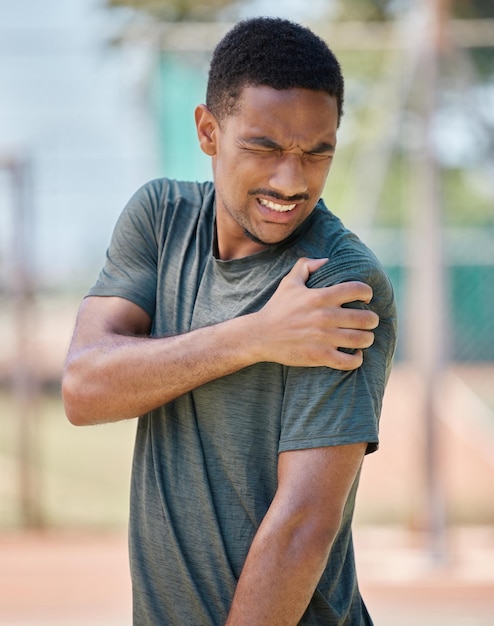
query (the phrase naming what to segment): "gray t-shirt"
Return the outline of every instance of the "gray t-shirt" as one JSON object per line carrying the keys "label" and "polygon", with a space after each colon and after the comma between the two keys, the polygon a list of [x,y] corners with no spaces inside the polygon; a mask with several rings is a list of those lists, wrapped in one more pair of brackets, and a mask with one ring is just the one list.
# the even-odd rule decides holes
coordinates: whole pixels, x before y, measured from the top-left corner
{"label": "gray t-shirt", "polygon": [[[377,448],[380,408],[396,339],[396,313],[391,285],[375,256],[320,203],[289,240],[246,258],[223,261],[215,257],[214,184],[185,183],[160,179],[143,186],[130,201],[118,221],[103,270],[88,295],[124,297],[140,306],[152,317],[152,336],[175,335],[261,309],[299,257],[329,258],[329,262],[311,276],[307,285],[314,288],[358,279],[371,285],[375,293],[371,306],[381,318],[373,346],[365,352],[364,364],[353,373],[324,368],[290,368],[274,363],[260,363],[204,385],[139,418],[134,457],[131,494],[130,543],[135,625],[219,626],[225,622],[240,573],[253,538],[276,492],[278,452],[367,441],[369,453]],[[351,538],[351,522],[358,479],[347,502],[344,518],[324,574],[300,625],[372,624],[358,591]]]}

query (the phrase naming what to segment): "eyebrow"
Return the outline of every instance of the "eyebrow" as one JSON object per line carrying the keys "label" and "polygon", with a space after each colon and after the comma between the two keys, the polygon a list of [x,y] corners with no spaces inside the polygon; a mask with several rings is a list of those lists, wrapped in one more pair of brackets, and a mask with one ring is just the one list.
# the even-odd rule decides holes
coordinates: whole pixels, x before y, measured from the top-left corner
{"label": "eyebrow", "polygon": [[332,144],[328,142],[322,142],[316,146],[312,149],[308,151],[308,153],[313,154],[319,154],[329,152],[333,153],[334,151],[335,153],[335,146]]}
{"label": "eyebrow", "polygon": [[[272,150],[283,151],[284,149],[279,143],[266,136],[259,136],[255,137],[249,137],[244,139],[244,142],[252,145]],[[322,142],[313,148],[303,152],[310,154],[321,154],[335,151],[335,146],[328,142]]]}

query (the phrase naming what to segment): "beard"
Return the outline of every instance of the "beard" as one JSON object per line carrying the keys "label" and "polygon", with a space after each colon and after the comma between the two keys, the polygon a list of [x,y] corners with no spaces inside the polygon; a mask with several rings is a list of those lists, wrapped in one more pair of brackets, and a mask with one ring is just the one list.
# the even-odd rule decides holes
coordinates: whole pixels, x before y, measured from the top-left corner
{"label": "beard", "polygon": [[277,244],[272,243],[268,243],[262,240],[247,229],[247,228],[243,227],[243,231],[244,235],[256,244],[266,246],[266,247],[275,245]]}

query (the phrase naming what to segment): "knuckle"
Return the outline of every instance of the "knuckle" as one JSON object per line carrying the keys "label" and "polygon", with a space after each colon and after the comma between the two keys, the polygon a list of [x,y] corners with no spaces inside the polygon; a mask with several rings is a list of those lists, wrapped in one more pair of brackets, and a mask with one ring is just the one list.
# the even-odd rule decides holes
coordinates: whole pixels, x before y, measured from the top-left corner
{"label": "knuckle", "polygon": [[362,328],[369,330],[373,330],[378,326],[379,322],[379,316],[373,311],[367,309],[360,311],[362,322]]}
{"label": "knuckle", "polygon": [[372,299],[373,295],[373,291],[371,287],[367,284],[359,281],[351,281],[345,284],[348,286],[348,291],[353,295],[356,300],[362,300],[368,302]]}

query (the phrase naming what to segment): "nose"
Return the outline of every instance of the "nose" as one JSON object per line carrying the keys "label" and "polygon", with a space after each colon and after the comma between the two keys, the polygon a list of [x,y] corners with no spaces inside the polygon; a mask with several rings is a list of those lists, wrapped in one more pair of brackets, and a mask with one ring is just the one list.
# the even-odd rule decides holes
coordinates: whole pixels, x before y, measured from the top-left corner
{"label": "nose", "polygon": [[284,197],[296,196],[307,192],[308,187],[301,155],[295,154],[288,154],[284,153],[278,158],[270,176],[269,182],[272,189]]}

